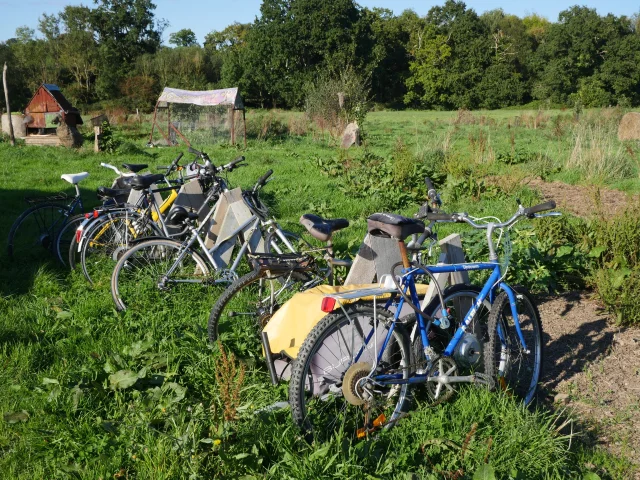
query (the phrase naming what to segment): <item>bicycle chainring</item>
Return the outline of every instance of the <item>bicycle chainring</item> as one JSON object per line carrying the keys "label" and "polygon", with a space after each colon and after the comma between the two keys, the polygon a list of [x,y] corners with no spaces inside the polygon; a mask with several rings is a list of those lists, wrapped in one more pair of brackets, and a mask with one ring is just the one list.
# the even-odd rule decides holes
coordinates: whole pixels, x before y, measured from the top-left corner
{"label": "bicycle chainring", "polygon": [[[441,378],[443,381],[446,377],[457,375],[458,369],[457,365],[454,359],[450,357],[438,356],[431,363],[427,373],[428,378]],[[451,384],[437,381],[427,381],[426,386],[427,392],[432,402],[432,406],[448,400],[456,392]]]}

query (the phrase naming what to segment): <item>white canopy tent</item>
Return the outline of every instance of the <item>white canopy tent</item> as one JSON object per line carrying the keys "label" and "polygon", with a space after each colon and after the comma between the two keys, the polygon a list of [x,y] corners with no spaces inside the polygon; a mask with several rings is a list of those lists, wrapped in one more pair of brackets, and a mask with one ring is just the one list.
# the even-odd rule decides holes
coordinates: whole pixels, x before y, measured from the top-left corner
{"label": "white canopy tent", "polygon": [[[156,127],[169,146],[177,144],[176,135],[189,145],[191,144],[182,131],[189,130],[200,134],[210,131],[213,137],[219,139],[222,133],[228,129],[232,145],[236,143],[236,111],[242,111],[242,126],[244,130],[244,142],[246,147],[246,128],[244,103],[237,87],[224,89],[204,91],[191,91],[165,87],[156,104],[150,137],[148,144],[154,146],[153,139],[154,131]],[[160,117],[166,115],[166,126],[160,124]]]}

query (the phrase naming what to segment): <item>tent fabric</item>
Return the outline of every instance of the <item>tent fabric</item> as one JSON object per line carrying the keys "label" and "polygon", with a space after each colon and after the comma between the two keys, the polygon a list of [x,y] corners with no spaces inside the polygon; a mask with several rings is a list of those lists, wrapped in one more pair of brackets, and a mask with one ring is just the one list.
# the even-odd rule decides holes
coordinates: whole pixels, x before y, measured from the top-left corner
{"label": "tent fabric", "polygon": [[157,102],[192,104],[202,106],[231,106],[235,109],[240,110],[244,109],[243,102],[237,87],[217,90],[203,91],[191,91],[165,87]]}

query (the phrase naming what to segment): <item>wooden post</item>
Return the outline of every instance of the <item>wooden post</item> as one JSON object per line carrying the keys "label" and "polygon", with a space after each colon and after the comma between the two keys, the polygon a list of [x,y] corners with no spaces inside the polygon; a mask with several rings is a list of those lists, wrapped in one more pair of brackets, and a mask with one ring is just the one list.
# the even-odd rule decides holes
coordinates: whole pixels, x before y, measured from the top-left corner
{"label": "wooden post", "polygon": [[99,145],[101,135],[102,133],[102,127],[100,126],[94,126],[94,133],[95,137],[94,146],[94,152],[99,152],[100,150],[100,143]]}
{"label": "wooden post", "polygon": [[5,61],[3,71],[3,83],[5,95],[5,99],[7,111],[9,125],[10,139],[11,146],[15,146],[15,140],[13,128],[12,118],[10,105],[9,98],[9,94],[7,82],[7,64]]}

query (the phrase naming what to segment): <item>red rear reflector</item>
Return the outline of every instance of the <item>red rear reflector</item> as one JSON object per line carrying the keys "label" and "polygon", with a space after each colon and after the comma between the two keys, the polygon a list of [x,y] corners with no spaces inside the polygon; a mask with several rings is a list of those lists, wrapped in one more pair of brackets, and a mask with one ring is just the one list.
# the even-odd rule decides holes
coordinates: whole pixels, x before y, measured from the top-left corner
{"label": "red rear reflector", "polygon": [[331,297],[324,297],[322,300],[321,306],[321,310],[326,313],[329,313],[333,311],[335,307],[336,301],[336,299]]}
{"label": "red rear reflector", "polygon": [[82,234],[82,230],[78,229],[75,233],[76,243],[80,243],[81,238]]}
{"label": "red rear reflector", "polygon": [[83,216],[88,219],[89,217],[90,219],[91,214],[89,213],[87,213]]}
{"label": "red rear reflector", "polygon": [[97,210],[94,210],[93,213],[93,217],[96,218],[98,217],[99,213]]}

